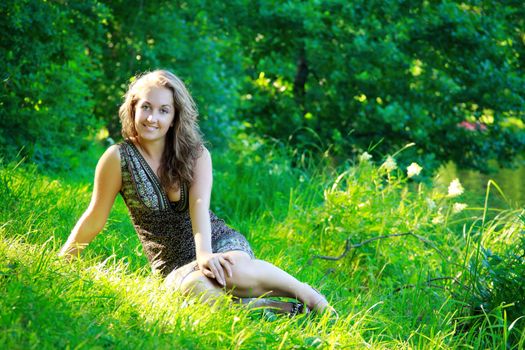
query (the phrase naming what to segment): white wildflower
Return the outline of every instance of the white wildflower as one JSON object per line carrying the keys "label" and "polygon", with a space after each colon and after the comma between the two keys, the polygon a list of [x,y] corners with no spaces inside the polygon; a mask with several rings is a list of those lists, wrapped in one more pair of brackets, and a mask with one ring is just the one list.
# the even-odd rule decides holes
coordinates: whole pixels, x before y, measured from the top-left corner
{"label": "white wildflower", "polygon": [[432,210],[436,208],[436,204],[435,201],[430,198],[426,198],[426,202],[429,209]]}
{"label": "white wildflower", "polygon": [[459,179],[455,178],[450,184],[448,188],[448,197],[456,197],[460,195],[464,192],[464,189],[459,180]]}
{"label": "white wildflower", "polygon": [[440,207],[437,212],[436,216],[431,220],[432,223],[436,225],[444,222],[445,220],[445,218],[442,212],[442,209],[444,209]]}
{"label": "white wildflower", "polygon": [[407,168],[407,175],[409,178],[419,175],[421,171],[423,168],[419,165],[417,163],[413,162]]}
{"label": "white wildflower", "polygon": [[360,162],[365,162],[371,159],[372,157],[373,156],[369,154],[369,153],[365,151],[366,152],[364,152],[358,157]]}
{"label": "white wildflower", "polygon": [[384,163],[380,167],[386,169],[387,172],[389,172],[396,169],[397,168],[397,164],[395,160],[392,156],[388,156]]}
{"label": "white wildflower", "polygon": [[458,213],[464,210],[467,206],[467,204],[463,203],[454,203],[453,206],[453,210],[452,208],[453,213]]}
{"label": "white wildflower", "polygon": [[437,225],[438,224],[443,223],[445,218],[444,217],[442,213],[442,208],[439,208],[437,215],[432,219],[432,223]]}
{"label": "white wildflower", "polygon": [[432,223],[437,225],[438,224],[443,223],[444,221],[444,216],[441,214],[438,215],[432,219]]}
{"label": "white wildflower", "polygon": [[370,205],[370,201],[368,199],[366,202],[362,202],[357,205],[358,208],[362,208]]}

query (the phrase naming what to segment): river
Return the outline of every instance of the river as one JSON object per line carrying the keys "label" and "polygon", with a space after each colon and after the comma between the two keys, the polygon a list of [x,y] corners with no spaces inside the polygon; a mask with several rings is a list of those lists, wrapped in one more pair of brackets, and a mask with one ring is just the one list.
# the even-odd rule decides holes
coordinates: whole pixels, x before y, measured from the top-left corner
{"label": "river", "polygon": [[471,198],[478,197],[476,201],[481,200],[485,195],[488,181],[492,179],[501,189],[504,194],[508,199],[508,203],[498,194],[496,189],[491,189],[491,205],[495,205],[502,207],[520,208],[525,206],[525,166],[521,166],[515,169],[500,169],[493,174],[488,175],[472,170],[458,169],[454,162],[450,162],[440,168],[434,180],[436,184],[443,185],[450,183],[453,179],[458,178],[465,189],[465,193]]}

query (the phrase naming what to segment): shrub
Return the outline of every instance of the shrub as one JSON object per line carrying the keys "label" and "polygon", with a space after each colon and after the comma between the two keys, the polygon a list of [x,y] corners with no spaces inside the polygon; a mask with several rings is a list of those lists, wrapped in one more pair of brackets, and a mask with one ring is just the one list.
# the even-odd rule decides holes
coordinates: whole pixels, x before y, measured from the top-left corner
{"label": "shrub", "polygon": [[[467,277],[471,280],[465,297],[470,306],[471,316],[483,316],[479,318],[466,319],[471,323],[477,324],[485,318],[489,317],[494,319],[501,318],[505,319],[509,331],[512,336],[510,340],[516,341],[520,336],[519,331],[525,323],[525,279],[525,228],[523,223],[508,221],[499,223],[499,236],[513,237],[511,241],[504,246],[501,252],[494,251],[487,247],[490,243],[489,241],[485,246],[481,245],[470,261]],[[511,332],[513,327],[515,331]]]}

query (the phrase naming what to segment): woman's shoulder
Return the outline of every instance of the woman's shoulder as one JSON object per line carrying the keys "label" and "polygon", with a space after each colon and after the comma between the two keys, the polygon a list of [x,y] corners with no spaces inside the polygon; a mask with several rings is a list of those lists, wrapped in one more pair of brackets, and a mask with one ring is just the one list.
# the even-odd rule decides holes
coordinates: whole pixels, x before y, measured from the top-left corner
{"label": "woman's shoulder", "polygon": [[123,153],[129,152],[129,148],[136,147],[134,144],[133,140],[129,139],[125,139],[123,140],[118,142],[110,146],[106,151],[109,157],[110,156],[114,157],[119,160],[122,157]]}
{"label": "woman's shoulder", "polygon": [[99,165],[103,166],[107,166],[111,167],[120,166],[121,159],[120,150],[122,146],[121,143],[120,143],[109,146],[106,150],[102,155],[99,160]]}
{"label": "woman's shoulder", "polygon": [[199,153],[200,151],[200,156],[211,157],[211,154],[208,148],[207,148],[203,143],[200,147]]}
{"label": "woman's shoulder", "polygon": [[203,145],[202,144],[196,156],[195,161],[195,166],[198,164],[206,163],[211,162],[212,159],[210,151]]}
{"label": "woman's shoulder", "polygon": [[125,141],[124,141],[112,145],[107,148],[105,152],[109,156],[117,158],[120,158],[120,151],[122,147],[125,147]]}

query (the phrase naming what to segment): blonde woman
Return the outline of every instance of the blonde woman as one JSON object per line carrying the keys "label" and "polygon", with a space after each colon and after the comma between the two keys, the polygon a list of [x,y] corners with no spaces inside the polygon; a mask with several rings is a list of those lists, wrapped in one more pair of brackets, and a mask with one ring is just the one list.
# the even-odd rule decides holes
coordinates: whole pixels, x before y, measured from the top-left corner
{"label": "blonde woman", "polygon": [[124,141],[107,149],[100,159],[96,168],[92,198],[87,209],[78,221],[61,251],[61,256],[77,256],[104,227],[116,196],[120,193],[124,200],[153,271],[164,275],[166,285],[185,294],[198,295],[204,294],[208,299],[227,292],[238,298],[251,298],[263,296],[280,296],[298,299],[301,303],[267,302],[269,306],[294,314],[311,310],[318,312],[333,310],[323,295],[270,263],[257,259],[245,237],[228,226],[209,209],[212,186],[212,163],[210,154],[203,144],[197,121],[197,111],[193,100],[183,82],[170,71],[158,70],[137,77],[130,85],[119,113]]}

